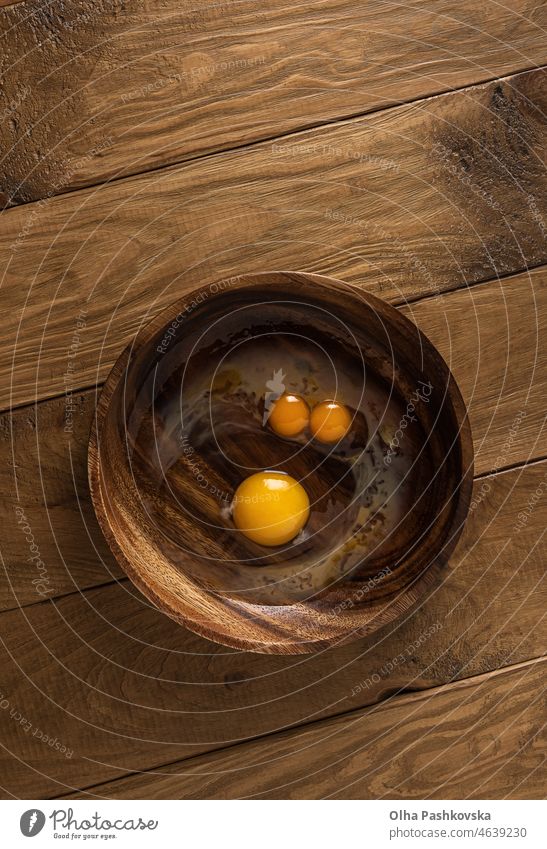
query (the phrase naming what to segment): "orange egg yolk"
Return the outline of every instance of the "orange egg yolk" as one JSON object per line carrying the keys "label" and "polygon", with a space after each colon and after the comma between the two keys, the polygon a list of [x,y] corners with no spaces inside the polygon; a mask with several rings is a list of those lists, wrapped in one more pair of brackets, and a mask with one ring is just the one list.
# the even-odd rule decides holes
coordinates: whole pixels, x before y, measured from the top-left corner
{"label": "orange egg yolk", "polygon": [[310,414],[309,406],[303,398],[298,395],[292,394],[283,394],[275,403],[268,419],[268,423],[277,435],[288,437],[295,436],[302,432],[308,425]]}
{"label": "orange egg yolk", "polygon": [[350,412],[346,406],[335,401],[327,400],[316,405],[311,412],[310,421],[310,428],[314,437],[320,441],[326,443],[331,443],[336,442],[345,436],[351,426],[352,418]]}
{"label": "orange egg yolk", "polygon": [[238,486],[232,504],[232,512],[234,523],[239,530],[254,542],[266,546],[278,546],[290,542],[302,530],[309,516],[310,508],[308,495],[302,485],[289,475],[280,472],[266,471],[251,475]]}

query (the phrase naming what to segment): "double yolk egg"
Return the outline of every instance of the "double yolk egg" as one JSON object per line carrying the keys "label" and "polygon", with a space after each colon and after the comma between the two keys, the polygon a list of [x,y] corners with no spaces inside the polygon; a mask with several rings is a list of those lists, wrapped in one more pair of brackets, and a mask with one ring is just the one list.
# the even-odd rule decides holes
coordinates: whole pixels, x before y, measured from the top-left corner
{"label": "double yolk egg", "polygon": [[[303,486],[294,478],[284,472],[264,471],[252,475],[244,480],[237,489],[232,504],[232,514],[235,526],[253,542],[266,546],[278,546],[288,543],[298,535],[307,522],[310,511],[309,498]],[[268,420],[271,429],[281,437],[296,437],[308,427],[313,437],[324,443],[335,443],[344,437],[350,429],[352,419],[348,408],[334,400],[326,400],[316,405],[311,411],[307,403],[300,395],[284,394],[275,403]]]}

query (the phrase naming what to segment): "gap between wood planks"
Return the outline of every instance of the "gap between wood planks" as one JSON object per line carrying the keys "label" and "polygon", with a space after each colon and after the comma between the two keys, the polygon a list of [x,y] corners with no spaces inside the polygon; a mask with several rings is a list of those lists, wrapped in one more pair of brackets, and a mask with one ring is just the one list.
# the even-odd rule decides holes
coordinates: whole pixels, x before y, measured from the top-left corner
{"label": "gap between wood planks", "polygon": [[[419,298],[415,299],[418,300],[419,300]],[[511,274],[513,273],[512,271]],[[329,121],[329,123],[330,123],[330,122]],[[481,280],[481,282],[482,282],[482,281]]]}
{"label": "gap between wood planks", "polygon": [[[30,207],[44,200],[76,195],[97,187],[115,185],[122,181],[129,181],[140,176],[153,175],[168,169],[208,160],[229,153],[245,152],[261,145],[294,138],[298,142],[298,137],[307,133],[331,127],[343,126],[354,121],[403,107],[418,105],[447,96],[473,90],[480,86],[495,82],[507,82],[523,73],[547,70],[547,64],[543,63],[523,66],[501,76],[487,77],[465,85],[432,91],[426,95],[406,100],[391,102],[375,108],[300,126],[277,134],[257,138],[249,141],[196,154],[138,171],[111,176],[105,179],[72,188],[67,187],[62,191],[26,200],[21,200],[16,203],[9,203],[6,196],[4,200],[0,190],[0,221],[2,214],[14,209]],[[27,0],[15,0],[16,4]],[[7,205],[2,209],[3,201]]]}
{"label": "gap between wood planks", "polygon": [[[255,2],[230,5],[227,29],[225,7],[214,4],[198,10],[189,3],[167,1],[151,15],[136,2],[96,11],[91,3],[63,2],[60,10],[29,3],[30,13],[6,10],[3,17],[16,33],[6,42],[4,78],[6,97],[14,112],[2,145],[8,152],[4,187],[23,185],[18,200],[44,196],[50,186],[57,192],[64,167],[107,137],[113,144],[85,162],[84,174],[69,174],[67,183],[95,185],[118,173],[146,172],[157,163],[174,164],[200,151],[227,150],[248,141],[273,137],[288,131],[327,124],[337,119],[475,84],[534,67],[544,59],[541,9],[526,0],[516,0],[510,9],[491,4],[492,14],[478,13],[472,1],[464,0],[457,9],[447,1],[408,6],[400,3],[368,3],[360,6],[341,0],[318,4],[302,2],[295,9],[275,0],[265,7]],[[32,135],[19,145],[18,131],[37,115]],[[193,84],[190,72],[206,68],[213,73]],[[31,80],[30,90],[18,104],[17,90]],[[14,141],[19,149],[10,158],[9,147]],[[335,33],[336,56],[328,49]],[[40,39],[42,29],[50,38]]]}
{"label": "gap between wood planks", "polygon": [[[78,310],[86,306],[86,329],[79,349],[74,388],[101,382],[121,348],[148,312],[157,312],[179,293],[207,280],[270,268],[289,268],[326,273],[363,286],[388,300],[410,300],[427,293],[441,294],[544,262],[547,257],[535,192],[540,199],[546,172],[538,159],[545,139],[539,135],[539,104],[543,103],[545,74],[533,72],[505,82],[473,89],[473,97],[456,94],[427,101],[427,110],[398,108],[381,112],[381,118],[302,135],[281,157],[263,145],[240,155],[228,152],[181,166],[163,169],[160,177],[145,175],[87,192],[77,200],[68,195],[47,201],[47,212],[36,222],[25,207],[6,211],[0,241],[4,259],[4,293],[10,308],[1,316],[4,335],[4,407],[58,394],[65,386],[63,370]],[[447,144],[486,199],[442,168]],[[100,367],[96,364],[98,347],[102,352]]]}
{"label": "gap between wood planks", "polygon": [[[496,470],[516,468],[546,456],[543,403],[547,386],[546,357],[538,347],[547,315],[547,266],[529,274],[515,276],[477,288],[472,304],[462,289],[442,297],[442,309],[429,299],[412,305],[405,311],[434,342],[451,367],[468,406],[475,443],[477,477],[483,477]],[[94,520],[88,497],[85,468],[87,439],[98,389],[95,385],[88,391],[74,396],[78,411],[72,435],[63,434],[63,396],[1,415],[3,471],[0,475],[0,485],[6,494],[0,512],[10,530],[3,539],[7,578],[18,589],[3,593],[2,602],[12,608],[14,595],[19,606],[37,598],[26,580],[25,550],[19,527],[13,521],[13,508],[21,507],[41,543],[41,553],[49,565],[51,579],[62,595],[70,573],[70,590],[105,582],[105,570],[92,565],[113,562]],[[476,313],[476,329],[463,331],[462,322],[469,329],[473,309]],[[507,313],[511,316],[505,337],[501,331]],[[41,491],[35,490],[37,473],[41,483]],[[516,433],[507,440],[516,424]],[[491,356],[497,344],[500,351]],[[484,347],[488,356],[480,356]]]}
{"label": "gap between wood planks", "polygon": [[[480,287],[489,285],[495,282],[499,282],[542,269],[543,267],[547,272],[547,265],[541,262],[515,271],[499,274],[493,278],[475,281],[458,288],[445,290],[441,294],[443,296],[452,294],[463,289],[467,291],[476,291]],[[38,405],[54,401],[65,397],[65,393],[60,393],[33,401],[25,401],[0,410],[0,416],[7,412],[13,412],[27,408],[34,409]],[[436,299],[441,295],[427,292],[404,299],[395,299],[391,302],[394,307],[401,308]],[[94,391],[100,394],[104,381],[74,387],[74,393],[81,394]],[[509,465],[502,468],[508,469],[513,467]]]}
{"label": "gap between wood planks", "polygon": [[[474,493],[480,506],[469,514],[468,524],[443,583],[416,611],[370,641],[362,641],[294,663],[294,659],[227,651],[183,630],[132,594],[130,585],[88,591],[71,599],[2,614],[5,655],[3,685],[7,694],[15,693],[19,709],[71,744],[78,757],[69,762],[48,752],[38,741],[31,741],[2,714],[7,749],[19,752],[23,746],[29,765],[13,775],[15,793],[40,798],[46,785],[54,792],[67,783],[98,784],[123,770],[129,772],[212,750],[212,742],[239,741],[341,712],[341,706],[362,708],[402,689],[422,689],[532,658],[544,651],[538,623],[544,615],[543,565],[538,540],[543,527],[539,508],[532,514],[525,529],[508,546],[506,538],[519,510],[526,504],[531,488],[545,480],[545,469],[539,464],[495,476],[482,502],[481,491]],[[443,625],[428,642],[420,639],[405,661],[384,675],[383,666],[441,621]],[[352,690],[356,683],[380,671],[379,682]],[[231,687],[231,680],[242,681],[242,689]],[[35,774],[46,771],[38,787]],[[134,742],[128,749],[127,736]]]}
{"label": "gap between wood planks", "polygon": [[[43,599],[15,604],[11,607],[4,607],[0,609],[0,617],[5,613],[14,610],[50,604],[69,597],[79,595],[88,591],[95,590],[119,584],[131,584],[130,579],[123,574],[110,580],[73,589],[65,592],[61,592],[52,597]],[[498,469],[494,471],[486,471],[474,476],[474,481],[477,482],[488,478],[497,477],[520,469],[523,473],[526,469],[541,465],[547,461],[547,455],[543,457],[537,457],[529,461],[520,463],[514,463]],[[6,569],[5,563],[3,564],[4,570]]]}
{"label": "gap between wood planks", "polygon": [[[363,737],[370,736],[370,725],[382,726],[385,720],[386,729],[384,733],[388,738],[385,749],[393,745],[392,737],[401,737],[401,725],[411,722],[422,704],[426,706],[431,701],[440,701],[446,709],[446,701],[470,689],[470,695],[463,701],[464,705],[479,692],[479,703],[477,725],[499,706],[499,702],[492,706],[491,699],[491,686],[506,680],[510,682],[522,672],[522,678],[514,682],[508,696],[527,674],[546,666],[547,656],[539,656],[520,663],[506,666],[481,675],[473,676],[428,689],[392,696],[373,706],[336,715],[327,719],[319,719],[295,729],[260,736],[244,742],[224,747],[202,755],[159,765],[153,769],[131,772],[115,780],[77,789],[76,793],[55,795],[49,798],[122,798],[125,790],[126,798],[147,798],[146,788],[150,789],[151,783],[167,785],[168,796],[163,792],[153,798],[184,798],[177,785],[187,786],[189,798],[209,798],[206,791],[209,781],[225,781],[229,790],[231,774],[240,774],[258,767],[261,775],[254,778],[257,784],[264,785],[268,762],[259,759],[268,757],[268,748],[280,744],[281,755],[272,752],[272,761],[286,758],[289,762],[293,759],[298,762],[301,751],[309,752],[310,747],[324,746],[328,749],[332,738],[349,730],[361,720],[367,720],[367,727],[356,730],[353,736],[354,751],[346,751],[341,760],[347,760],[376,742],[374,738],[366,747],[362,746]],[[442,728],[443,720],[432,717],[431,726],[427,727],[423,739],[428,743],[428,736],[434,735],[438,727]],[[392,728],[386,718],[386,711],[400,715],[399,723]],[[330,775],[329,779],[334,795],[338,789],[338,771],[335,776]],[[288,785],[302,781],[303,777],[293,778],[294,772],[288,763],[287,770],[291,776]],[[275,788],[258,793],[254,787],[250,797],[269,795]],[[475,762],[481,756],[477,754],[469,759],[476,770]],[[316,798],[308,793],[294,798]],[[480,702],[480,691],[483,687],[487,691]],[[233,798],[225,792],[216,798]],[[538,706],[537,715],[540,720],[543,711]],[[331,763],[328,759],[323,769],[331,768]],[[515,717],[511,717],[508,727],[515,723]],[[374,773],[386,765],[369,770]],[[452,758],[449,758],[449,768],[452,773]],[[412,754],[415,760],[419,760],[415,750]],[[181,769],[181,775],[177,776],[175,769]],[[457,703],[452,713],[462,706]],[[392,758],[399,757],[402,753],[396,752]],[[419,791],[414,793],[415,798],[422,795]],[[530,699],[532,706],[538,697]],[[321,732],[325,732],[325,740],[321,739]],[[251,788],[253,781],[252,777],[248,782]],[[419,750],[422,739],[415,748]],[[387,787],[384,796],[390,792]],[[251,762],[247,760],[250,752]],[[298,749],[301,740],[302,749]],[[452,748],[453,742],[446,749]],[[238,769],[237,763],[243,764]],[[480,713],[483,706],[484,714]],[[336,760],[335,752],[332,759]]]}

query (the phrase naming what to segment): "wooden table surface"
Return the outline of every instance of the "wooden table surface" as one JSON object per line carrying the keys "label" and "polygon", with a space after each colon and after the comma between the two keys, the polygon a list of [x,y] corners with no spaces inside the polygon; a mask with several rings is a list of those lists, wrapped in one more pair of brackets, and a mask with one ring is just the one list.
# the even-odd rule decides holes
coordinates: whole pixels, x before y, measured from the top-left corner
{"label": "wooden table surface", "polygon": [[[184,0],[0,1],[0,242],[1,548],[3,567],[0,585],[0,782],[4,798],[535,798],[544,796],[545,568],[547,497],[546,363],[547,283],[545,136],[547,10],[538,0],[360,0],[188,2]],[[121,573],[98,530],[85,479],[87,439],[98,391],[118,354],[146,320],[191,287],[232,274],[267,269],[305,270],[340,277],[394,303],[429,335],[452,368],[469,408],[476,455],[476,479],[470,516],[444,583],[413,614],[370,639],[310,656],[272,657],[227,649],[190,634],[153,608]]]}

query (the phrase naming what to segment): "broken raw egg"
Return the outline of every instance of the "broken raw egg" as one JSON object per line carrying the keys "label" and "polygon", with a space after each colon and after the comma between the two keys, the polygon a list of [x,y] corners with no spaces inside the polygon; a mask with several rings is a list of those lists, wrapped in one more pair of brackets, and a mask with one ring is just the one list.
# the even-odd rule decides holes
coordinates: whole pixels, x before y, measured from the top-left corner
{"label": "broken raw egg", "polygon": [[337,442],[345,436],[351,426],[352,418],[350,412],[347,407],[340,403],[333,400],[325,400],[314,407],[311,413],[310,420],[310,428],[314,437],[320,441],[326,443],[330,443]]}
{"label": "broken raw egg", "polygon": [[271,428],[280,436],[289,437],[295,436],[302,432],[308,425],[310,414],[309,406],[301,396],[287,393],[280,396],[275,402],[268,420]]}
{"label": "broken raw egg", "polygon": [[239,530],[254,542],[266,546],[278,546],[289,542],[295,538],[307,522],[310,510],[309,498],[304,488],[296,479],[282,472],[264,471],[252,475],[244,480],[237,488],[232,503],[232,514],[234,523]]}

